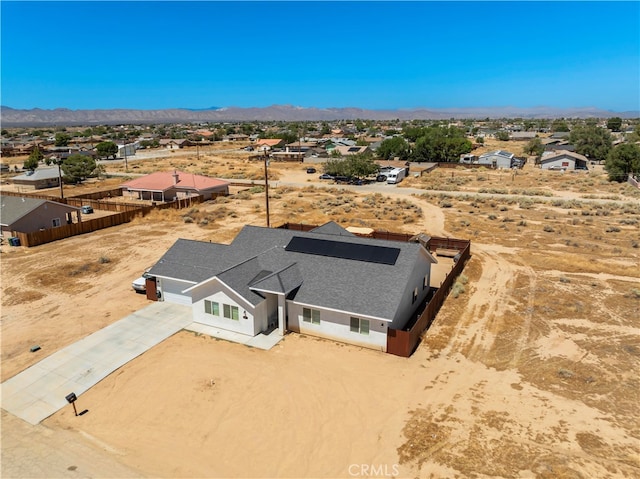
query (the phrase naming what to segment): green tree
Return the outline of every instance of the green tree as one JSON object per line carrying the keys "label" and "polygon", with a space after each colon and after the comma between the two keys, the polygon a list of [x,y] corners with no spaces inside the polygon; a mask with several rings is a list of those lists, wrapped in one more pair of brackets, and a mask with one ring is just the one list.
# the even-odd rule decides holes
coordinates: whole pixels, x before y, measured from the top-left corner
{"label": "green tree", "polygon": [[40,162],[44,157],[44,156],[37,145],[32,151],[29,156],[27,160],[23,163],[23,168],[27,170],[34,171],[38,166]]}
{"label": "green tree", "polygon": [[537,137],[530,140],[525,146],[523,150],[526,153],[531,156],[541,156],[544,151],[544,146],[542,143],[540,138]]}
{"label": "green tree", "polygon": [[324,166],[324,172],[336,176],[342,176],[363,177],[374,174],[378,171],[378,166],[375,162],[371,154],[364,153],[364,154],[351,155],[344,158],[333,158],[326,162]]}
{"label": "green tree", "polygon": [[61,147],[68,146],[68,144],[70,140],[71,139],[69,135],[65,133],[56,133],[55,138],[55,146],[57,147]]}
{"label": "green tree", "polygon": [[76,184],[81,182],[93,175],[97,165],[95,161],[92,157],[78,154],[74,154],[65,159],[61,164],[61,168],[65,175],[65,181]]}
{"label": "green tree", "polygon": [[612,147],[612,137],[608,130],[595,126],[585,125],[574,128],[569,136],[569,142],[575,146],[575,151],[580,154],[584,155],[593,160],[601,161],[606,159]]}
{"label": "green tree", "polygon": [[386,160],[389,160],[398,157],[405,162],[409,158],[411,151],[409,143],[401,136],[394,137],[383,140],[376,152],[379,158]]}
{"label": "green tree", "polygon": [[618,145],[611,150],[605,162],[605,169],[610,180],[621,182],[626,181],[629,174],[637,175],[640,174],[640,147],[636,144],[623,143]]}
{"label": "green tree", "polygon": [[485,137],[479,136],[475,138],[475,142],[479,144],[484,144],[485,141],[484,138]]}
{"label": "green tree", "polygon": [[498,130],[495,134],[496,139],[503,141],[508,141],[509,139],[509,134],[507,131],[501,130],[499,132]]}
{"label": "green tree", "polygon": [[459,162],[460,155],[471,152],[472,144],[464,135],[463,131],[454,127],[429,127],[424,130],[424,134],[417,139],[410,158],[417,162]]}
{"label": "green tree", "polygon": [[607,128],[612,131],[617,132],[621,131],[622,123],[622,118],[618,117],[613,117],[607,120]]}
{"label": "green tree", "polygon": [[103,157],[108,158],[109,156],[113,156],[114,160],[118,152],[118,145],[113,142],[109,141],[105,141],[97,144],[96,146],[96,150],[99,156],[99,157]]}
{"label": "green tree", "polygon": [[568,125],[566,121],[562,119],[557,119],[552,122],[551,126],[551,130],[554,132],[569,132],[570,130]]}

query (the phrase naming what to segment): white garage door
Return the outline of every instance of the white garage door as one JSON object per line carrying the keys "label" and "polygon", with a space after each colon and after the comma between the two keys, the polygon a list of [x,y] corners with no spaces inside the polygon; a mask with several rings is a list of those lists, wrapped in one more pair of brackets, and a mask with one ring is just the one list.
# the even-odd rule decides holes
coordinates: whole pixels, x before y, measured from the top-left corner
{"label": "white garage door", "polygon": [[186,305],[191,305],[192,302],[190,293],[183,294],[182,291],[194,285],[191,283],[162,278],[161,283],[162,299],[167,302]]}

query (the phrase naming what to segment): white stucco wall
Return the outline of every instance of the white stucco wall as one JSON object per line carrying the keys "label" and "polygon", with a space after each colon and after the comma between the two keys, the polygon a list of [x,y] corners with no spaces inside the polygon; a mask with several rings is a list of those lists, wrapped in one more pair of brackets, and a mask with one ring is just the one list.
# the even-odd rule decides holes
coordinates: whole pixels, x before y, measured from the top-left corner
{"label": "white stucco wall", "polygon": [[564,168],[567,170],[575,170],[575,159],[568,157],[560,157],[560,158],[550,161],[541,164],[541,169],[548,169],[552,167]]}
{"label": "white stucco wall", "polygon": [[[382,319],[343,313],[295,303],[287,300],[288,318],[288,329],[296,332],[339,341],[382,351],[386,351],[387,335],[387,322]],[[352,316],[364,319],[369,319],[370,330],[368,335],[350,331],[350,320]],[[302,316],[304,307],[309,307],[320,311],[320,324],[314,324],[303,321]]]}
{"label": "white stucco wall", "polygon": [[[212,280],[201,284],[191,290],[193,317],[194,322],[200,323],[252,336],[256,335],[267,328],[267,302],[265,301],[255,307],[250,303],[230,289],[216,278]],[[224,317],[223,304],[238,307],[238,321]],[[219,317],[205,312],[205,300],[219,303]],[[244,318],[246,312],[247,319]]]}

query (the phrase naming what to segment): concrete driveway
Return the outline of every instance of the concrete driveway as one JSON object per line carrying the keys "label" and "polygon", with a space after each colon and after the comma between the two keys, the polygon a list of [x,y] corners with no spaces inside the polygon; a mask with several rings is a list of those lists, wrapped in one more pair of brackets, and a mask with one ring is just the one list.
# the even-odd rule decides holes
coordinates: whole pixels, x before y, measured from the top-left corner
{"label": "concrete driveway", "polygon": [[49,356],[3,383],[1,387],[2,408],[29,423],[35,425],[68,404],[65,397],[72,392],[78,396],[122,366],[187,326],[192,322],[192,307],[161,302],[157,302],[118,321]]}

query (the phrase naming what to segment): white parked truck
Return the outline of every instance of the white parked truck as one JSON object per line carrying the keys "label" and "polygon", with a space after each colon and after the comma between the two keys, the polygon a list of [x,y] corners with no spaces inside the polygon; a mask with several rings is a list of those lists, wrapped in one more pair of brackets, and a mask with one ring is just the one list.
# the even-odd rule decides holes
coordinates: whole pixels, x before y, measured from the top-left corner
{"label": "white parked truck", "polygon": [[395,184],[399,183],[405,178],[406,174],[406,169],[404,168],[396,168],[386,173],[387,179],[387,183],[390,184]]}

